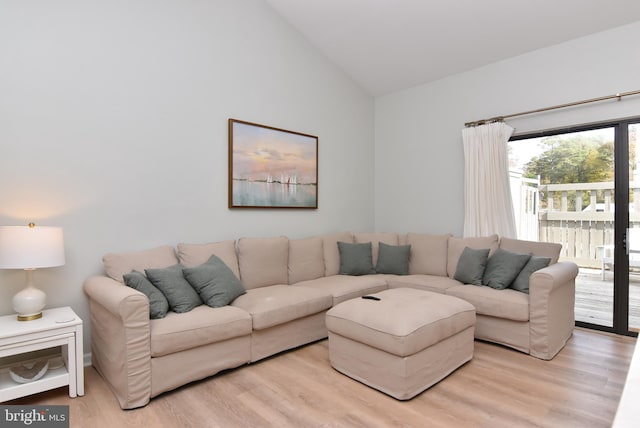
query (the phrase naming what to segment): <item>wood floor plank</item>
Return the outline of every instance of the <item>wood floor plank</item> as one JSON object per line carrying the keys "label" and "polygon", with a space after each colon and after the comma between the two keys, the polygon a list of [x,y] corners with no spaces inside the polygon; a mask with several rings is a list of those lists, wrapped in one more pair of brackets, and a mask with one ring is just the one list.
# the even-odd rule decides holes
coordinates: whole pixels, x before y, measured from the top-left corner
{"label": "wood floor plank", "polygon": [[86,396],[69,399],[67,389],[61,388],[10,402],[5,404],[61,404],[70,406],[71,427],[109,428],[140,427],[328,427],[492,427],[608,427],[612,423],[635,345],[635,339],[577,328],[567,346],[551,361],[543,361],[499,345],[476,341],[473,359],[427,391],[408,401],[399,401],[336,372],[329,364],[327,340],[322,341],[190,384],[155,398],[144,408],[122,411],[105,382],[93,368],[86,368]]}

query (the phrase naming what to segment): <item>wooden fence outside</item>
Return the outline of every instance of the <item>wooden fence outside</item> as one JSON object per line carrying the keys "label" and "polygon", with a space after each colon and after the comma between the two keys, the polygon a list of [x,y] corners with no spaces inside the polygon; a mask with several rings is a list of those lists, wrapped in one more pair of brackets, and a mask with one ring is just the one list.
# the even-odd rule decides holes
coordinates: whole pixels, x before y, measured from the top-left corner
{"label": "wooden fence outside", "polygon": [[[614,245],[614,217],[615,207],[613,182],[552,184],[540,186],[540,199],[542,207],[539,213],[539,241],[561,243],[563,247],[561,254],[562,259],[573,261],[582,267],[600,268],[602,264],[602,253],[604,246]],[[640,227],[640,204],[631,203],[629,209],[630,227]],[[632,200],[640,200],[640,187],[631,182]]]}

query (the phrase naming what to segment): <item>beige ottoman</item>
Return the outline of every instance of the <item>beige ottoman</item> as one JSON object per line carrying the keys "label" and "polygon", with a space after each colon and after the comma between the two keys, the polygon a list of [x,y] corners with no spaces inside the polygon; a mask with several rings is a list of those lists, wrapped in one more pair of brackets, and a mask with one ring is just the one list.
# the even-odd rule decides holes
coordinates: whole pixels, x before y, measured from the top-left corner
{"label": "beige ottoman", "polygon": [[444,378],[473,357],[474,339],[475,309],[470,303],[458,298],[437,293],[406,288],[396,288],[373,294],[380,301],[358,298],[340,303],[326,313],[326,322],[328,330],[330,363],[335,369],[348,376],[400,400],[406,400],[412,398]]}

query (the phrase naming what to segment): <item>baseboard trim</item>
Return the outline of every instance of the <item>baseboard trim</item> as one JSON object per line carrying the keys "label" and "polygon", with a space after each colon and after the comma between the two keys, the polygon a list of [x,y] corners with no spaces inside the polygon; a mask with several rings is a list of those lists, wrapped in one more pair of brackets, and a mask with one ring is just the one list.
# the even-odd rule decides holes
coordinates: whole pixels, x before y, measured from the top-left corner
{"label": "baseboard trim", "polygon": [[83,356],[83,363],[84,367],[87,367],[92,365],[91,358],[91,353],[89,352],[90,353],[85,353]]}

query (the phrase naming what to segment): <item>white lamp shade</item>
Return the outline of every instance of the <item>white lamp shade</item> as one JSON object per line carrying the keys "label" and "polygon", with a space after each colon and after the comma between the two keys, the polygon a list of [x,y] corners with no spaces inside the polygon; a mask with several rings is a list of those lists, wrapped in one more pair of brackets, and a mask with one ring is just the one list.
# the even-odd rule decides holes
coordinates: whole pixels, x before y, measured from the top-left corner
{"label": "white lamp shade", "polygon": [[62,266],[65,262],[63,231],[60,227],[22,226],[0,226],[0,269],[29,269]]}

